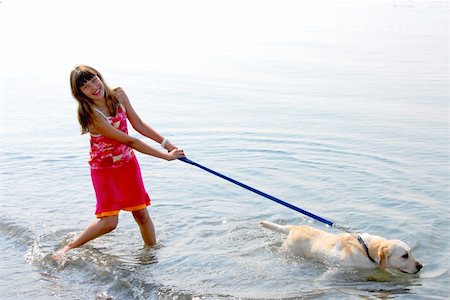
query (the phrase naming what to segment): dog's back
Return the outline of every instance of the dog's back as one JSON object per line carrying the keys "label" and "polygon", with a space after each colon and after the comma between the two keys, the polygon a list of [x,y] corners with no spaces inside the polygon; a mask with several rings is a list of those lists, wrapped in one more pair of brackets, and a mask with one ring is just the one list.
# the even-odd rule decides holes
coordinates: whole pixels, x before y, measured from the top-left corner
{"label": "dog's back", "polygon": [[287,234],[288,236],[283,245],[284,249],[303,257],[317,259],[330,262],[335,262],[347,264],[354,264],[349,261],[355,252],[361,252],[359,243],[348,234],[335,235],[313,227],[304,225],[299,226],[289,225],[280,225],[265,221],[260,222],[262,226],[276,232]]}

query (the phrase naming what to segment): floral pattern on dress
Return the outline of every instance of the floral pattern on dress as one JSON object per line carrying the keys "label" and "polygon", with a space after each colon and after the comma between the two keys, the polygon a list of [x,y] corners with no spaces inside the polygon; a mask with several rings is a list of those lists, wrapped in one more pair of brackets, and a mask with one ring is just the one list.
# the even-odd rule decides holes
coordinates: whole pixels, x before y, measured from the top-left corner
{"label": "floral pattern on dress", "polygon": [[[134,154],[131,148],[113,139],[100,135],[95,135],[91,134],[90,145],[90,159],[89,163],[92,169],[113,168],[120,167],[132,159]],[[128,134],[127,123],[127,118],[125,109],[120,105],[116,116],[107,118],[111,125],[120,130]]]}

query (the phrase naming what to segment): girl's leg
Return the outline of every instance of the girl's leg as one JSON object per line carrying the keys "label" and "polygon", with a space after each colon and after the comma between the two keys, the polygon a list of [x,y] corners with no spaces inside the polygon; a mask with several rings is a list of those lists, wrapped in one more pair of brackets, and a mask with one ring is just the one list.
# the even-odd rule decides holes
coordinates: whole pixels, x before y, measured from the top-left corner
{"label": "girl's leg", "polygon": [[145,243],[149,246],[154,246],[156,243],[156,235],[153,223],[148,213],[147,208],[142,209],[137,211],[133,211],[133,216],[136,222],[139,226],[142,237]]}
{"label": "girl's leg", "polygon": [[118,223],[118,216],[110,216],[108,217],[104,217],[88,226],[75,240],[69,243],[62,249],[56,253],[55,252],[54,258],[58,258],[65,254],[69,250],[80,246],[94,239],[115,229]]}

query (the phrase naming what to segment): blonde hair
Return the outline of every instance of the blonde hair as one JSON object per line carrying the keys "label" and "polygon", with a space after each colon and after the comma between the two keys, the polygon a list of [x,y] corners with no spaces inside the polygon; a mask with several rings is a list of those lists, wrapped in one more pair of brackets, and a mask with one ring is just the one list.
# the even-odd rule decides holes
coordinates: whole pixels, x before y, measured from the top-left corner
{"label": "blonde hair", "polygon": [[118,108],[120,104],[114,92],[105,82],[102,76],[98,71],[91,67],[86,65],[77,65],[71,72],[70,77],[71,91],[73,96],[78,103],[78,119],[81,126],[81,133],[83,134],[87,133],[92,125],[92,121],[95,116],[93,101],[85,95],[81,90],[84,84],[96,76],[101,80],[105,88],[105,97],[108,110],[110,115],[115,116],[117,113]]}

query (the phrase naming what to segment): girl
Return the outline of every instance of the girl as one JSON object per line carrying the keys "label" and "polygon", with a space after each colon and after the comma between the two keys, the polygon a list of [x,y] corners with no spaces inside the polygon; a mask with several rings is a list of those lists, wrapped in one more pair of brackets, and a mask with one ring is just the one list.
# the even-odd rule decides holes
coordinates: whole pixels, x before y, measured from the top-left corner
{"label": "girl", "polygon": [[[152,128],[143,122],[133,108],[126,94],[121,88],[111,89],[107,86],[101,74],[93,68],[85,65],[79,65],[71,72],[70,79],[72,94],[78,104],[78,119],[80,123],[82,134],[89,132],[91,137],[90,142],[90,160],[91,176],[97,200],[96,213],[98,220],[86,228],[77,238],[55,254],[55,258],[62,256],[66,252],[115,229],[118,223],[118,215],[120,210],[131,211],[139,227],[144,243],[152,247],[156,242],[156,236],[154,226],[146,208],[150,203],[150,199],[144,187],[139,166],[132,148],[143,153],[170,161],[184,156],[184,152],[176,147]],[[138,139],[127,134],[127,118],[135,130],[141,134],[161,144],[168,152],[162,152],[151,147]]]}

